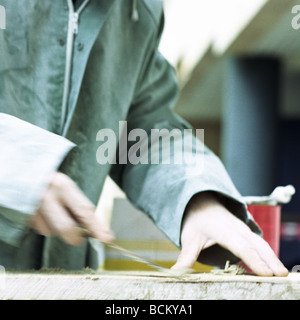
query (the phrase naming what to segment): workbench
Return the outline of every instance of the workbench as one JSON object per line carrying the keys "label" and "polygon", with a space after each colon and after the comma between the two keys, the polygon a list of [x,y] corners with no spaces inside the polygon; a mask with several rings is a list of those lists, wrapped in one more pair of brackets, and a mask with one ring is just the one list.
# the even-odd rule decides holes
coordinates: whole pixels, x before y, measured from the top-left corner
{"label": "workbench", "polygon": [[0,288],[0,299],[36,300],[75,300],[79,299],[90,300],[207,300],[217,300],[221,299],[230,300],[291,300],[300,299],[300,273],[292,273],[287,277],[283,278],[277,277],[260,277],[249,275],[222,275],[207,273],[188,274],[180,278],[171,277],[159,272],[141,272],[137,271],[111,272],[106,271],[96,272],[89,270],[74,273],[55,270],[41,272],[26,272],[22,273],[6,272],[4,288]]}

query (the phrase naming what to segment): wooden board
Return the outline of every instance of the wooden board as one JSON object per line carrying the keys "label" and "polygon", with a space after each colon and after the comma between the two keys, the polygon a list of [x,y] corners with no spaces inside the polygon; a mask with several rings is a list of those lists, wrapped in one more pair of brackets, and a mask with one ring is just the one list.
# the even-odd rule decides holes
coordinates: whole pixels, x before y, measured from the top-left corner
{"label": "wooden board", "polygon": [[90,300],[132,300],[136,299],[157,300],[190,300],[207,299],[214,300],[218,299],[259,300],[268,299],[291,300],[300,299],[300,275],[296,272],[285,278],[270,277],[272,278],[244,275],[217,275],[209,273],[202,273],[186,275],[181,279],[169,277],[157,272],[102,272],[98,273],[88,272],[71,273],[55,271],[38,273],[21,273],[7,272],[5,279],[5,288],[0,289],[0,300],[7,299],[29,300],[33,299],[54,300],[60,299],[65,300],[85,299]]}

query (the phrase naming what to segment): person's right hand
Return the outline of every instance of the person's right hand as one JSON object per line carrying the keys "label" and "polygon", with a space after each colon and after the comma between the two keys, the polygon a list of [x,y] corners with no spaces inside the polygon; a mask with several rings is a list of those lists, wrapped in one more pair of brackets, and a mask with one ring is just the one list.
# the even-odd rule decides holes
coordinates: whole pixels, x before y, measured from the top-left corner
{"label": "person's right hand", "polygon": [[76,185],[74,181],[64,174],[60,173],[55,173],[53,178],[41,202],[40,207],[33,216],[29,226],[44,236],[58,236],[63,239],[66,243],[73,245],[78,245],[82,242],[84,235],[82,228],[86,229],[90,234],[90,236],[95,238],[102,242],[107,243],[112,242],[114,238],[112,232],[107,227],[103,227],[99,219],[95,214],[95,207]]}

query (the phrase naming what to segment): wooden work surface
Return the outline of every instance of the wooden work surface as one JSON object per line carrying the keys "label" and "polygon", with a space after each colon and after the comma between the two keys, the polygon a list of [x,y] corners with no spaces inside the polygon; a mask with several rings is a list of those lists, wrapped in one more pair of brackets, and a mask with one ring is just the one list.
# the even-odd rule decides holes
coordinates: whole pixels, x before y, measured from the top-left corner
{"label": "wooden work surface", "polygon": [[255,300],[272,299],[289,300],[300,299],[300,274],[294,273],[285,278],[271,277],[259,277],[248,275],[217,275],[209,273],[187,274],[181,279],[170,277],[158,272],[102,272],[98,273],[88,272],[71,273],[55,271],[38,273],[34,272],[21,273],[6,272],[5,281],[5,288],[0,289],[0,299],[10,299],[27,300],[31,299],[52,300],[60,299],[65,300],[85,299],[90,300],[133,300],[137,299],[148,300],[184,300],[207,299],[211,300],[224,299]]}

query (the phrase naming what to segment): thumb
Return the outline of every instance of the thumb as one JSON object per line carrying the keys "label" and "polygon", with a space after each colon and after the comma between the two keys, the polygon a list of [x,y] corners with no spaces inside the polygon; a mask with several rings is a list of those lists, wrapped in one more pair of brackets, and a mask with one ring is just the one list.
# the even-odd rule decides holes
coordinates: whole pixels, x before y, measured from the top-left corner
{"label": "thumb", "polygon": [[175,270],[188,269],[194,268],[193,267],[198,258],[201,251],[205,244],[205,241],[198,242],[196,241],[191,242],[193,243],[182,244],[182,248],[175,265],[171,268],[171,269]]}

